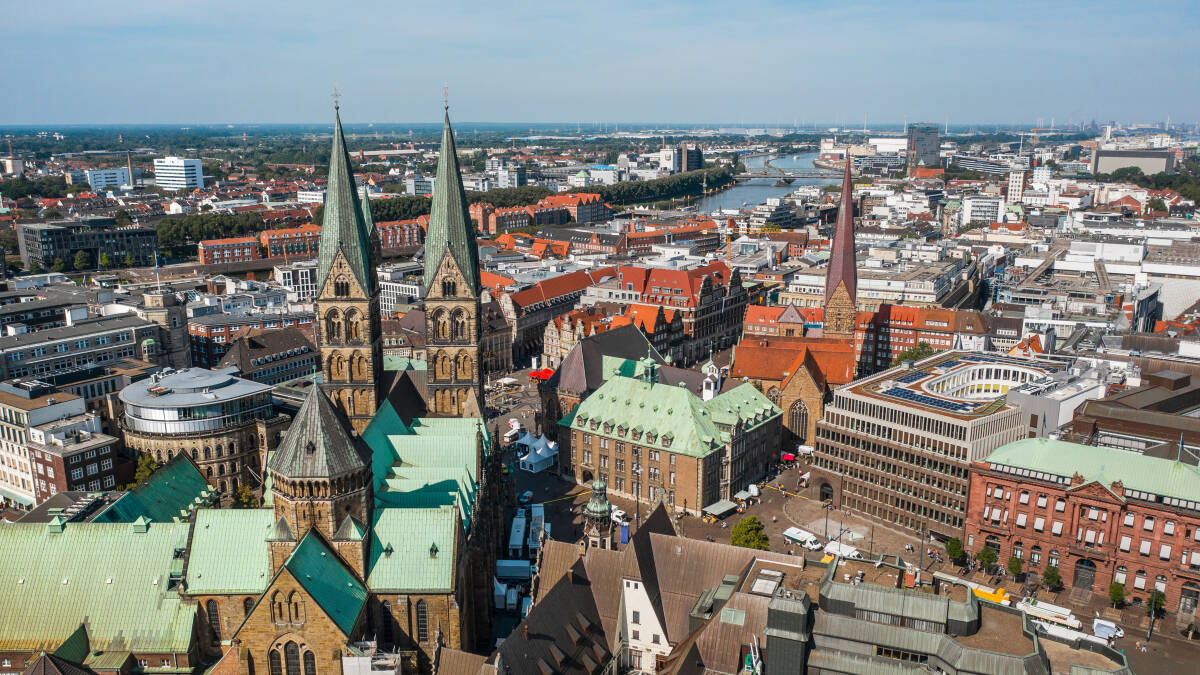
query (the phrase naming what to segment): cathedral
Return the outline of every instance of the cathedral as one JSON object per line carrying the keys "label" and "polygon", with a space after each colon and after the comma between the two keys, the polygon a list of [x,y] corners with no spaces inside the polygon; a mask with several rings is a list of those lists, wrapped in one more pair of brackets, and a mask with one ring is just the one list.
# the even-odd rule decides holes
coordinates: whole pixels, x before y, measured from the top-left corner
{"label": "cathedral", "polygon": [[417,382],[408,371],[385,371],[382,360],[378,283],[379,241],[368,201],[358,196],[339,115],[335,122],[318,262],[317,337],[320,363],[318,380],[265,466],[264,507],[239,510],[198,509],[180,593],[199,602],[215,670],[244,675],[335,675],[347,667],[397,666],[399,672],[429,672],[438,647],[471,650],[490,646],[493,578],[502,514],[514,496],[502,477],[494,434],[481,419],[480,288],[477,248],[447,112],[442,133],[437,182],[425,250],[425,312],[429,323],[428,378]]}

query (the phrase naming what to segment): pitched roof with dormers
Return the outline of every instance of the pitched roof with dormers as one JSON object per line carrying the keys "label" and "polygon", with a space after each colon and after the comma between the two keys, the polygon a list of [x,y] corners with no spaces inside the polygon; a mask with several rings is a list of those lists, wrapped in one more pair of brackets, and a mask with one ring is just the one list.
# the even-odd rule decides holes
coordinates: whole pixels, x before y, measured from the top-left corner
{"label": "pitched roof with dormers", "polygon": [[317,288],[322,289],[339,250],[345,258],[360,287],[370,296],[375,284],[375,276],[372,265],[370,229],[364,219],[364,211],[358,197],[349,156],[347,152],[339,112],[335,116],[335,125],[319,246]]}

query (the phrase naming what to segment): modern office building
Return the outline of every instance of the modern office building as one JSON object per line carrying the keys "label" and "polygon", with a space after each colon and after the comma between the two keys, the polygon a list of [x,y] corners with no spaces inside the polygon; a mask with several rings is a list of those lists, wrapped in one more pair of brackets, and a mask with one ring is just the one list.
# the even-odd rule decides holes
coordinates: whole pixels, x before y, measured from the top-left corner
{"label": "modern office building", "polygon": [[317,261],[313,259],[289,264],[275,266],[273,272],[273,280],[287,291],[288,301],[303,303],[309,302],[315,298],[317,293],[316,284]]}
{"label": "modern office building", "polygon": [[1107,174],[1121,168],[1137,168],[1147,175],[1152,175],[1158,173],[1173,173],[1175,168],[1175,152],[1171,150],[1096,150],[1093,157],[1092,166],[1092,174]]}
{"label": "modern office building", "polygon": [[155,229],[146,227],[131,227],[117,228],[115,219],[106,217],[91,217],[83,219],[19,224],[18,241],[23,263],[28,267],[35,263],[45,270],[51,269],[59,262],[72,269],[78,252],[85,252],[88,256],[90,266],[97,269],[105,254],[115,264],[135,266],[153,266],[157,250],[157,235]]}
{"label": "modern office building", "polygon": [[119,314],[112,316],[74,322],[60,327],[0,336],[0,375],[5,379],[19,377],[46,377],[95,365],[107,365],[122,359],[131,357],[155,363],[166,362],[168,356],[163,347],[162,328],[154,322],[132,314]]}
{"label": "modern office building", "polygon": [[682,160],[681,171],[685,172],[698,170],[704,167],[703,151],[699,146],[686,144],[680,144],[680,152]]}
{"label": "modern office building", "polygon": [[188,453],[222,495],[223,502],[229,504],[241,485],[256,487],[261,483],[267,451],[274,446],[291,418],[275,413],[270,386],[234,376],[235,368],[216,370],[188,368],[166,371],[125,387],[119,395],[125,409],[122,421],[125,443],[130,452],[148,455],[161,464],[182,452]]}
{"label": "modern office building", "polygon": [[1004,199],[997,197],[973,196],[962,199],[962,209],[960,213],[960,225],[964,227],[973,222],[991,223],[999,221],[1004,212]]}
{"label": "modern office building", "polygon": [[816,455],[810,484],[816,486],[820,498],[905,530],[931,535],[943,540],[961,535],[967,513],[968,466],[1001,445],[1027,436],[1022,408],[1005,400],[1008,390],[1062,370],[1057,364],[996,354],[949,351],[915,363],[907,363],[837,389],[817,427]]}
{"label": "modern office building", "polygon": [[34,379],[0,383],[0,500],[5,506],[22,509],[35,505],[35,474],[27,444],[29,440],[29,428],[85,412],[84,399],[71,394],[57,391],[49,384]]}
{"label": "modern office building", "polygon": [[208,368],[215,366],[232,345],[242,331],[254,329],[274,329],[295,326],[304,327],[306,331],[311,331],[314,318],[312,313],[301,312],[281,314],[214,314],[192,317],[188,322],[188,331],[191,348],[191,361],[192,365]]}
{"label": "modern office building", "polygon": [[1008,187],[1006,197],[1007,204],[1021,204],[1023,199],[1025,171],[1015,170],[1009,173],[1008,178]]}
{"label": "modern office building", "polygon": [[155,184],[164,189],[170,190],[191,189],[201,189],[205,186],[201,160],[176,157],[166,157],[154,160]]}
{"label": "modern office building", "polygon": [[133,170],[132,179],[128,168],[110,168],[108,169],[91,169],[86,171],[86,180],[92,190],[97,191],[110,187],[118,187],[131,186],[141,178],[141,169]]}
{"label": "modern office building", "polygon": [[526,167],[522,165],[516,165],[497,170],[497,186],[500,188],[510,188],[523,186],[528,184],[527,173]]}
{"label": "modern office building", "polygon": [[941,165],[939,152],[940,148],[940,138],[937,124],[930,123],[915,123],[909,125],[907,131],[907,160],[910,171],[918,166],[931,167],[936,167]]}

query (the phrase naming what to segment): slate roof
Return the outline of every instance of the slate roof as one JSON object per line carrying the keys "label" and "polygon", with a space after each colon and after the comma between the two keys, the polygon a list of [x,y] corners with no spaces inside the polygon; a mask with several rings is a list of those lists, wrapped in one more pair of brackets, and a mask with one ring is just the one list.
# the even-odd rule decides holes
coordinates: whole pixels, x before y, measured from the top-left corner
{"label": "slate roof", "polygon": [[988,463],[1046,473],[1069,479],[1078,472],[1084,479],[1085,483],[1094,481],[1108,488],[1113,482],[1120,481],[1126,490],[1135,490],[1165,497],[1200,502],[1200,468],[1187,463],[1144,455],[1134,452],[1105,447],[1089,446],[1043,438],[1019,440],[997,448],[983,460]]}
{"label": "slate roof", "polygon": [[144,481],[122,496],[92,519],[97,522],[131,523],[143,517],[154,522],[173,522],[186,521],[193,510],[200,506],[209,505],[219,498],[217,492],[207,481],[203,474],[186,453],[177,454],[156,470]]}
{"label": "slate roof", "polygon": [[361,456],[358,446],[348,431],[343,421],[344,417],[335,410],[326,395],[318,388],[314,387],[309,391],[294,420],[271,458],[269,469],[289,478],[329,478],[342,476],[362,469],[368,462]]}
{"label": "slate roof", "polygon": [[80,666],[65,659],[52,654],[42,653],[34,659],[27,668],[23,671],[22,675],[95,675],[94,671]]}
{"label": "slate roof", "polygon": [[62,523],[61,519],[45,524],[12,523],[0,528],[0,622],[0,640],[12,651],[54,650],[85,622],[93,651],[132,651],[142,653],[186,652],[191,644],[197,606],[180,598],[177,589],[170,588],[170,576],[181,562],[174,554],[186,545],[190,523],[151,523],[141,527],[125,523]]}
{"label": "slate roof", "polygon": [[445,117],[434,193],[425,245],[424,285],[427,292],[447,250],[454,260],[472,292],[478,297],[481,290],[479,274],[479,261],[474,225],[470,218],[453,135],[447,112]]}
{"label": "slate roof", "polygon": [[366,588],[342,562],[340,558],[314,530],[310,530],[295,548],[284,565],[320,607],[328,615],[344,634],[349,635],[365,603],[367,595]]}
{"label": "slate roof", "polygon": [[307,357],[314,351],[313,344],[308,338],[304,330],[297,326],[291,326],[280,329],[252,329],[238,338],[218,363],[217,368],[232,366],[237,367],[240,373],[249,376],[268,363],[253,363],[254,359],[276,356],[278,360],[273,363]]}
{"label": "slate roof", "polygon": [[196,595],[236,593],[259,594],[267,588],[271,579],[270,560],[267,543],[274,530],[274,511],[270,508],[250,509],[201,509],[197,510],[185,578],[186,590]]}
{"label": "slate roof", "polygon": [[341,251],[360,287],[370,296],[376,284],[375,276],[371,261],[371,248],[370,229],[364,219],[364,212],[360,204],[340,119],[340,113],[336,113],[318,256],[317,289],[323,288],[337,253]]}
{"label": "slate roof", "polygon": [[625,325],[582,339],[569,352],[549,383],[562,390],[580,393],[596,390],[604,383],[603,357],[608,356],[626,359],[644,359],[648,355],[660,364],[666,361],[657,353],[641,331],[633,325]]}

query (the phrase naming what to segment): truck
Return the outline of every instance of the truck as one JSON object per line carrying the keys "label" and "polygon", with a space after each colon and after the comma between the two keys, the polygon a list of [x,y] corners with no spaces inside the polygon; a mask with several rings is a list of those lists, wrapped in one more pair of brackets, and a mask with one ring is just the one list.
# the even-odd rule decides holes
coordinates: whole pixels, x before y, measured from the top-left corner
{"label": "truck", "polygon": [[1111,637],[1115,639],[1124,637],[1124,631],[1114,622],[1097,617],[1093,621],[1092,629],[1094,636],[1107,640]]}
{"label": "truck", "polygon": [[1069,608],[1058,606],[1026,596],[1016,605],[1018,609],[1027,614],[1032,618],[1078,631],[1082,628],[1082,622],[1074,616]]}
{"label": "truck", "polygon": [[507,551],[510,557],[518,557],[522,555],[525,543],[527,522],[524,513],[524,509],[518,511],[517,516],[513,519],[510,532],[510,537]]}
{"label": "truck", "polygon": [[496,560],[496,578],[500,580],[522,580],[527,581],[531,579],[533,574],[536,569],[534,565],[527,560],[517,560],[507,559],[507,560]]}
{"label": "truck", "polygon": [[783,537],[787,540],[809,550],[817,551],[823,548],[817,537],[811,533],[796,527],[789,527],[783,533]]}
{"label": "truck", "polygon": [[862,560],[862,556],[856,548],[836,541],[830,541],[823,547],[826,554],[839,557],[846,559]]}

